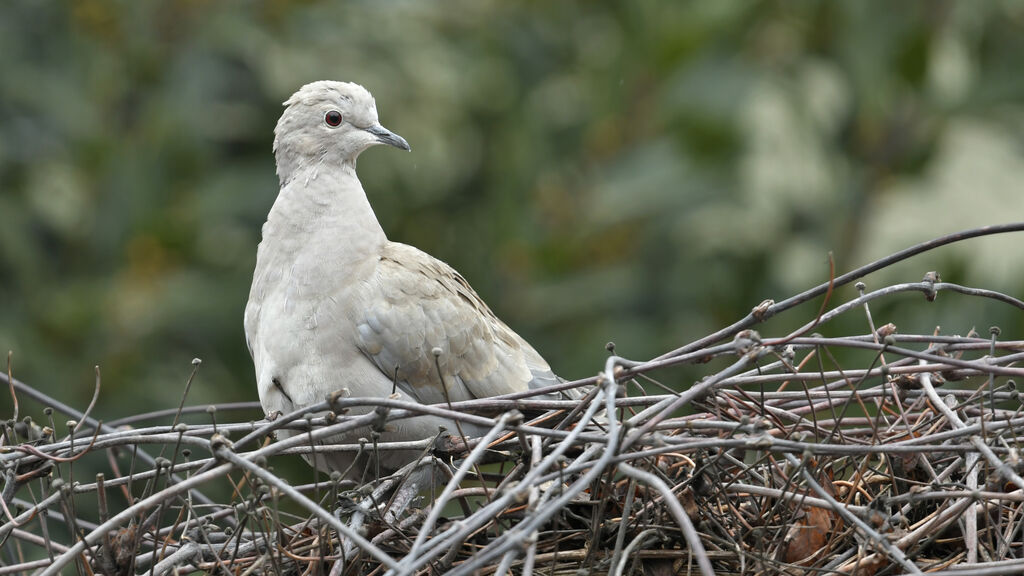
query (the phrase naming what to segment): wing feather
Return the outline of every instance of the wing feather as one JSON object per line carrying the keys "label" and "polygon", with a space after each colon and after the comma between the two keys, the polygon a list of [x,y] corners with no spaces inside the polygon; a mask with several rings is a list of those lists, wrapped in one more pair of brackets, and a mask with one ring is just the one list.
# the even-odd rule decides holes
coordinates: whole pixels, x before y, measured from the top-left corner
{"label": "wing feather", "polygon": [[[547,363],[534,349],[493,314],[464,278],[448,265],[411,246],[389,242],[383,250],[375,271],[356,294],[355,340],[358,348],[390,379],[396,375],[402,389],[423,403],[464,400],[518,392],[559,382]],[[441,349],[441,355],[435,358],[432,350]],[[439,369],[448,393],[442,387]]]}

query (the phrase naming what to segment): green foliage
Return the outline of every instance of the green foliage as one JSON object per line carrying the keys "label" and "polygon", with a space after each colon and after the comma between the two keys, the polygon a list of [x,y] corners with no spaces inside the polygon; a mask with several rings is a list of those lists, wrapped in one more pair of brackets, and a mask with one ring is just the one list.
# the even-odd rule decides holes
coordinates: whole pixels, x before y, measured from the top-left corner
{"label": "green foliage", "polygon": [[[529,339],[566,378],[587,376],[599,369],[610,339],[626,357],[649,358],[740,317],[764,298],[779,299],[828,278],[827,251],[834,251],[839,272],[942,233],[1021,218],[1024,193],[1024,75],[1019,74],[1024,8],[1017,2],[480,2],[266,2],[126,1],[20,2],[0,6],[0,299],[0,350],[13,349],[15,374],[79,407],[89,400],[95,363],[103,368],[105,392],[98,416],[107,417],[175,405],[194,356],[204,360],[191,402],[256,399],[241,321],[263,220],[278,190],[270,147],[281,102],[304,82],[325,78],[357,81],[375,93],[383,124],[410,140],[413,154],[373,149],[361,158],[360,175],[389,237],[418,246],[456,266],[505,320]],[[868,282],[916,281],[931,268],[946,278],[1019,295],[1024,287],[1024,254],[1019,237],[976,241],[923,257]],[[876,320],[926,332],[938,321],[951,333],[1000,323],[1005,337],[1021,337],[1021,314],[1011,309],[944,295],[935,308],[876,309]],[[776,331],[812,318],[817,304],[777,321]]]}

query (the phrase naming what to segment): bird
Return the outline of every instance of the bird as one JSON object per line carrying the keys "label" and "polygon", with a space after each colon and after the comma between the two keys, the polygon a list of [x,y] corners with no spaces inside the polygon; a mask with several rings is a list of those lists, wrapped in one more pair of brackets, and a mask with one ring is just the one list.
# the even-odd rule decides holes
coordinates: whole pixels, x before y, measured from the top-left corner
{"label": "bird", "polygon": [[[385,398],[394,393],[402,400],[425,404],[463,401],[532,390],[563,382],[531,345],[499,319],[459,273],[446,263],[414,247],[388,239],[356,174],[357,157],[369,148],[380,144],[411,152],[407,140],[380,125],[374,97],[362,86],[349,82],[323,80],[304,85],[283,103],[285,108],[275,128],[273,148],[280,188],[263,228],[244,321],[246,340],[254,365],[260,402],[268,417],[318,404],[334,392],[353,398]],[[389,422],[379,441],[423,440],[436,437],[441,426],[454,431],[453,423],[441,417],[423,416]],[[352,452],[324,451],[307,460],[318,469],[366,478],[367,456],[357,463]],[[420,450],[381,451],[374,469],[390,474],[419,456]],[[367,428],[329,438],[329,442],[351,443],[370,436]],[[483,433],[470,425],[465,433]]]}

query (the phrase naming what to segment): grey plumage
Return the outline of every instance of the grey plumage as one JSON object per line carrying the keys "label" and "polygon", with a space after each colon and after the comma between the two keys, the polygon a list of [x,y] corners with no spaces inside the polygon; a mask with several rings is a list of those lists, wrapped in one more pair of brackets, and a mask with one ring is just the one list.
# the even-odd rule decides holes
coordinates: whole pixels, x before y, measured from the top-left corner
{"label": "grey plumage", "polygon": [[[373,97],[357,84],[323,81],[306,85],[285,102],[286,108],[276,128],[274,147],[281,189],[265,223],[245,319],[245,334],[254,362],[261,403],[267,413],[286,412],[322,401],[331,392],[344,389],[350,397],[386,397],[396,387],[403,399],[427,404],[471,399],[523,391],[560,381],[544,360],[531,346],[497,318],[463,278],[448,265],[411,246],[389,241],[381,228],[354,170],[359,153],[380,142],[408,150],[405,140],[380,126]],[[395,421],[381,440],[417,440],[434,436],[441,424],[453,431],[452,423],[431,416]],[[336,452],[318,459],[318,467],[346,471],[352,457]],[[394,470],[415,456],[408,452],[389,452],[380,459],[384,470]],[[369,433],[365,430],[332,440],[349,443]]]}

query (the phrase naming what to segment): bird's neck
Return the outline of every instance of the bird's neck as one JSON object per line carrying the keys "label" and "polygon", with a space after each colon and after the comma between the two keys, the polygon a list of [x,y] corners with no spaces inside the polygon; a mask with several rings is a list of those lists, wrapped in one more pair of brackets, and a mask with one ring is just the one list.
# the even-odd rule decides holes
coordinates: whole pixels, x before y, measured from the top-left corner
{"label": "bird's neck", "polygon": [[281,190],[264,227],[262,248],[317,255],[330,260],[353,260],[376,254],[387,240],[352,166],[336,166],[325,169],[322,165],[296,171]]}

